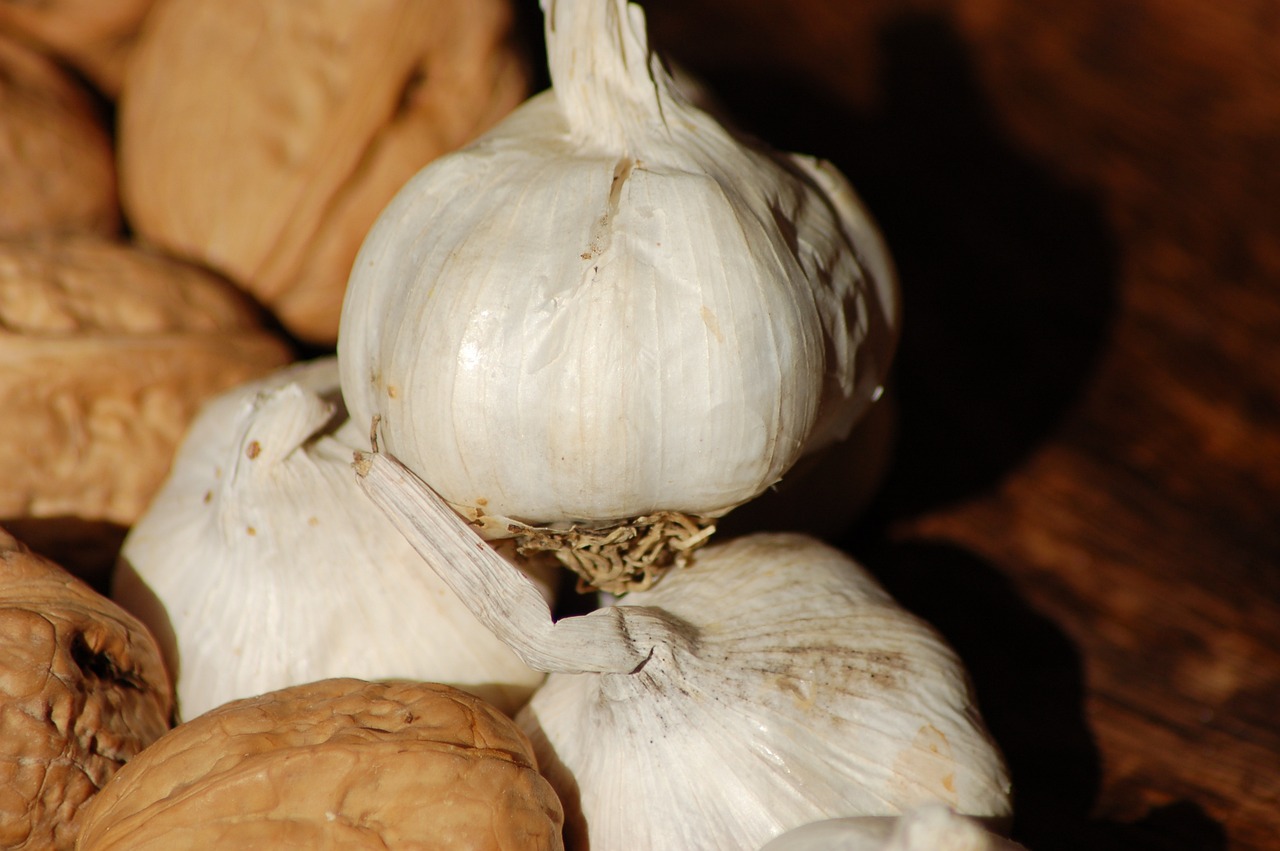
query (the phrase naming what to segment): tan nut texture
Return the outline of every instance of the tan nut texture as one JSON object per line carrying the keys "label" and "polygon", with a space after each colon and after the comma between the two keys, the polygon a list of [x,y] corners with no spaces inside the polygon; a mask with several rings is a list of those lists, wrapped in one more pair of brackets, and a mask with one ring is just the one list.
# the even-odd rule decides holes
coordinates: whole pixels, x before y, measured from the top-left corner
{"label": "tan nut texture", "polygon": [[228,703],[176,728],[118,774],[87,813],[78,848],[89,851],[189,848],[298,848],[495,849],[521,851],[561,848],[562,809],[558,800],[538,772],[527,740],[508,718],[482,700],[447,686],[421,683],[375,683],[335,678]]}
{"label": "tan nut texture", "polygon": [[0,847],[8,849],[65,849],[73,846],[83,806],[125,762],[167,731],[173,708],[172,691],[155,642],[144,626],[122,609],[0,530]]}
{"label": "tan nut texture", "polygon": [[528,66],[512,42],[512,13],[507,0],[170,0],[153,9],[132,59],[120,100],[119,138],[122,198],[128,218],[141,236],[179,255],[195,258],[229,276],[273,310],[291,332],[314,343],[333,343],[346,282],[356,253],[375,217],[405,181],[430,160],[469,141],[511,110],[527,94]]}
{"label": "tan nut texture", "polygon": [[155,0],[17,0],[0,0],[0,31],[8,31],[41,46],[75,68],[110,98],[119,92],[127,59],[143,19]]}
{"label": "tan nut texture", "polygon": [[0,237],[50,232],[77,231],[112,234],[119,230],[120,216],[111,139],[86,89],[52,60],[0,31]]}
{"label": "tan nut texture", "polygon": [[229,387],[279,367],[292,357],[287,345],[260,324],[260,312],[234,287],[210,273],[125,244],[91,236],[38,240],[0,240],[0,471],[0,518],[72,518],[130,525],[141,513],[167,473],[173,453],[188,424],[205,400]]}

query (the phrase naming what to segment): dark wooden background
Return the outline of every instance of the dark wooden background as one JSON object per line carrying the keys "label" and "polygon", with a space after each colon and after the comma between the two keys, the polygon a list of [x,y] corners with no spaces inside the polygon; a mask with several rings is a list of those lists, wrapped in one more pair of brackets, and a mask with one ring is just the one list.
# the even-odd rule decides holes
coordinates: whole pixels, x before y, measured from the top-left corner
{"label": "dark wooden background", "polygon": [[1016,837],[1034,851],[1053,849],[1280,849],[1280,2],[1177,0],[918,0],[649,0],[654,43],[710,82],[741,123],[776,146],[830,157],[850,176],[880,221],[901,267],[906,328],[895,380],[902,418],[895,464],[883,492],[846,542],[908,606],[932,620],[957,646],[974,675],[987,719],[1010,760],[1016,784]]}

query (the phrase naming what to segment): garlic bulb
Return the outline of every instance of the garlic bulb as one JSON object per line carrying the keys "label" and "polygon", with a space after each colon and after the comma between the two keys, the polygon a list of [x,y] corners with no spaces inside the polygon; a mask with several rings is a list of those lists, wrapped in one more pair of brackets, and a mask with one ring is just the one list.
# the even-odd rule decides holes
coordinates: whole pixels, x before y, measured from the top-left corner
{"label": "garlic bulb", "polygon": [[648,49],[642,10],[621,0],[555,0],[544,5],[552,90],[534,97],[474,144],[430,164],[405,186],[370,230],[353,269],[343,307],[338,346],[343,392],[355,421],[379,418],[386,447],[489,535],[521,535],[525,546],[589,550],[590,556],[570,564],[597,586],[619,590],[647,585],[671,549],[684,552],[703,540],[712,520],[769,488],[802,456],[843,437],[877,395],[894,346],[898,312],[894,271],[877,230],[845,179],[828,163],[775,152],[738,137],[688,101]]}
{"label": "garlic bulb", "polygon": [[201,410],[180,448],[167,481],[125,540],[113,587],[113,597],[144,620],[161,639],[175,675],[181,712],[187,719],[233,699],[334,676],[431,680],[459,686],[512,712],[542,679],[485,629],[418,556],[357,487],[350,474],[351,449],[333,429],[341,420],[335,359],[327,358],[283,370],[220,396]]}
{"label": "garlic bulb", "polygon": [[692,568],[674,572],[652,590],[628,594],[619,604],[554,622],[530,583],[492,551],[428,486],[388,455],[361,454],[355,468],[366,491],[463,599],[534,668],[553,672],[518,717],[565,806],[568,835],[596,850],[755,848],[782,832],[820,819],[864,815],[892,815],[936,801],[964,814],[999,819],[1010,815],[1009,780],[1002,758],[982,724],[962,662],[931,628],[905,611],[844,553],[800,535],[753,535],[699,550]]}
{"label": "garlic bulb", "polygon": [[989,831],[977,820],[958,815],[943,805],[935,803],[917,808],[900,816],[862,817],[823,820],[788,831],[766,844],[760,851],[1022,851],[1024,847]]}

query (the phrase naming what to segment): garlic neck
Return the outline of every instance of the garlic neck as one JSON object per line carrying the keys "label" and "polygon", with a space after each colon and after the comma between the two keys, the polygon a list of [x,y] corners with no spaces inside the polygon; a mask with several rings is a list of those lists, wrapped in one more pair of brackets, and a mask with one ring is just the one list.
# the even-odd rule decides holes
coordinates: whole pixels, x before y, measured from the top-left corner
{"label": "garlic neck", "polygon": [[696,629],[659,608],[634,606],[602,608],[585,615],[553,620],[546,600],[530,580],[489,545],[424,482],[388,454],[356,452],[354,467],[361,486],[417,551],[478,618],[533,669],[546,672],[581,673],[633,673],[641,669],[660,645],[692,652],[696,645]]}
{"label": "garlic neck", "polygon": [[651,161],[666,143],[670,129],[666,112],[686,108],[667,72],[649,50],[643,9],[624,0],[542,0],[549,70],[553,89],[569,126],[570,138],[581,147],[612,153],[624,152],[633,158]]}

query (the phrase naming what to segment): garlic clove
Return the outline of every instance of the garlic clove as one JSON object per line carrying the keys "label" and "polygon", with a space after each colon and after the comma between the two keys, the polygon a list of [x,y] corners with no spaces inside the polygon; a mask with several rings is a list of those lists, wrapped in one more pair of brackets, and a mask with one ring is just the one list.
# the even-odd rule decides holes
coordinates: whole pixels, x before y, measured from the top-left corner
{"label": "garlic clove", "polygon": [[[740,138],[686,100],[648,49],[640,7],[616,0],[556,0],[546,11],[551,90],[534,97],[469,147],[433,162],[404,187],[369,232],[349,280],[338,343],[344,395],[357,422],[379,418],[386,448],[422,476],[448,501],[495,533],[522,536],[522,546],[550,544],[560,532],[624,528],[639,518],[678,514],[698,529],[687,535],[670,515],[657,524],[674,532],[677,552],[720,516],[777,483],[802,456],[844,437],[877,395],[894,348],[897,319],[896,280],[884,243],[847,183],[831,166],[774,152]],[[629,565],[615,585],[573,563],[591,584],[622,591],[653,580],[647,564]],[[634,534],[644,539],[655,526],[646,520]]]}
{"label": "garlic clove", "polygon": [[628,594],[614,606],[554,622],[525,579],[494,553],[436,493],[389,454],[359,454],[356,476],[373,500],[478,616],[533,667],[552,672],[517,718],[533,740],[546,774],[565,803],[569,834],[595,851],[618,849],[755,848],[784,831],[827,817],[893,815],[937,800],[967,815],[999,819],[1010,815],[1009,778],[1002,756],[983,725],[963,664],[933,629],[899,607],[869,574],[839,550],[800,535],[754,535],[700,549],[692,568],[674,573],[652,590]]}
{"label": "garlic clove", "polygon": [[823,820],[790,830],[767,843],[759,851],[1025,851],[1022,846],[990,831],[978,820],[958,815],[944,805],[935,803],[921,806],[900,816],[856,817]]}
{"label": "garlic clove", "polygon": [[[343,419],[333,357],[289,368],[221,395],[202,410],[180,448],[168,480],[126,538],[112,596],[143,618],[162,639],[175,672],[181,712],[187,719],[230,700],[328,677],[405,678],[446,682],[484,697],[509,712],[521,705],[541,679],[476,620],[363,495],[350,476],[351,446],[343,440],[365,438],[339,429]],[[537,594],[550,596],[549,583],[529,581]]]}

